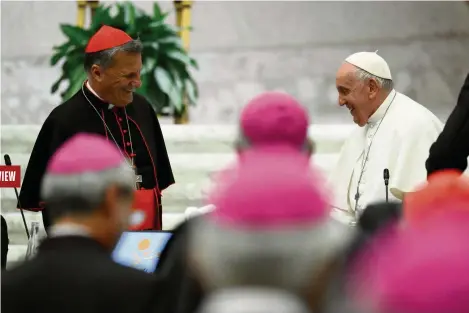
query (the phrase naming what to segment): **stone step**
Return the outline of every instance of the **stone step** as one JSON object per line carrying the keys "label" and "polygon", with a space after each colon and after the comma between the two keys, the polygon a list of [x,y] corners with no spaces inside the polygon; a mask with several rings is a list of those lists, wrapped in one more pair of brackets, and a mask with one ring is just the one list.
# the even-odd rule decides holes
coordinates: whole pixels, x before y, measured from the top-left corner
{"label": "stone step", "polygon": [[[184,153],[188,152],[197,153],[230,152],[233,151],[233,143],[237,133],[238,127],[233,125],[162,125],[162,130],[169,153]],[[30,154],[40,129],[40,125],[3,125],[1,128],[1,145],[3,153],[23,153]],[[309,129],[309,136],[315,140],[318,153],[335,153],[339,151],[345,139],[356,126],[347,124],[338,124],[336,125],[312,125]]]}
{"label": "stone step", "polygon": [[[234,161],[237,156],[233,153],[205,154],[178,154],[170,155],[170,158],[174,172],[176,183],[163,192],[163,202],[166,212],[176,212],[180,213],[184,211],[186,207],[201,205],[205,195],[211,183],[211,175],[215,172],[225,167]],[[323,172],[327,173],[337,160],[338,154],[318,154],[312,159],[312,163],[319,167]],[[16,206],[16,196],[13,188],[0,189],[2,210],[7,211],[15,210]],[[11,158],[15,164],[19,164],[25,170],[29,156],[25,154],[10,154]]]}

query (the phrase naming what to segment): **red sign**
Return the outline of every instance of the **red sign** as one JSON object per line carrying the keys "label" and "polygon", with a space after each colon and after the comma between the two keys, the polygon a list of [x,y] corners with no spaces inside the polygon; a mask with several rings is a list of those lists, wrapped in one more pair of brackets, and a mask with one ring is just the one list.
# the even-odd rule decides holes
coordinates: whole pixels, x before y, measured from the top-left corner
{"label": "red sign", "polygon": [[12,188],[14,187],[19,188],[21,184],[21,170],[19,165],[14,165],[8,166],[4,165],[0,165],[0,188]]}

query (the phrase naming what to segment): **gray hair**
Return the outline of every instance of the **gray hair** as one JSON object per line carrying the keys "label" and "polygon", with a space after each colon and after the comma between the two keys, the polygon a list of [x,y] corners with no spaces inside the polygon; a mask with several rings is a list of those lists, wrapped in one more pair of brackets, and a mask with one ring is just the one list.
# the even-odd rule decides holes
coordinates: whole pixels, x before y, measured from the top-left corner
{"label": "gray hair", "polygon": [[390,79],[385,79],[374,75],[362,69],[358,68],[357,68],[355,72],[355,75],[359,80],[364,81],[372,79],[376,81],[379,87],[387,91],[393,90],[394,86],[393,81]]}
{"label": "gray hair", "polygon": [[189,245],[189,258],[200,278],[209,290],[245,286],[255,286],[285,289],[302,295],[313,282],[315,277],[329,261],[333,259],[338,251],[346,245],[349,235],[346,228],[338,228],[333,224],[323,220],[317,224],[306,225],[289,229],[262,231],[255,231],[221,228],[208,219],[200,219],[192,226]]}
{"label": "gray hair", "polygon": [[88,213],[94,211],[103,202],[105,194],[110,186],[116,186],[119,190],[121,197],[130,196],[135,189],[135,175],[131,168],[124,162],[118,167],[97,172],[87,172],[76,175],[46,174],[43,180],[41,188],[41,196],[52,216],[56,217],[68,215]]}
{"label": "gray hair", "polygon": [[127,42],[120,46],[114,47],[110,49],[105,50],[92,53],[85,54],[84,67],[86,72],[89,72],[94,64],[101,66],[105,69],[109,67],[112,63],[114,55],[119,52],[136,53],[142,53],[143,49],[143,43],[138,39]]}

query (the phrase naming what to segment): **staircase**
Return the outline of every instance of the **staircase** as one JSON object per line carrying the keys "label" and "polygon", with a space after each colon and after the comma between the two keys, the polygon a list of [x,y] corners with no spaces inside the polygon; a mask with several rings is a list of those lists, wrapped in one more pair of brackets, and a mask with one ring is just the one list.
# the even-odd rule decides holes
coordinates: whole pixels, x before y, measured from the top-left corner
{"label": "staircase", "polygon": [[[164,191],[162,200],[164,209],[163,222],[165,229],[171,229],[184,219],[184,212],[189,207],[195,207],[203,205],[204,192],[210,183],[210,175],[236,159],[233,150],[233,141],[236,136],[237,126],[175,125],[162,125],[163,131],[175,178],[177,183]],[[316,141],[316,155],[312,161],[326,172],[334,165],[343,142],[353,128],[353,125],[315,125],[310,128],[309,134]],[[40,127],[36,125],[27,125],[13,126],[9,125],[1,127],[1,151],[10,155],[13,164],[21,165],[23,174]],[[25,254],[27,241],[20,213],[16,208],[16,201],[14,189],[1,189],[1,211],[8,224],[10,241],[8,259],[9,263],[21,260]],[[43,235],[44,234],[41,213],[25,212],[28,229],[33,221],[40,222]]]}

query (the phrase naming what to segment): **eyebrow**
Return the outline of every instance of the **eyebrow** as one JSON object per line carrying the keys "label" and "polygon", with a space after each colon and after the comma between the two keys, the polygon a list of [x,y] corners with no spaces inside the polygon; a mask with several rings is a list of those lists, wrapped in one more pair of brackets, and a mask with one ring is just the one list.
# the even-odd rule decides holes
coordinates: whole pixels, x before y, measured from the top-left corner
{"label": "eyebrow", "polygon": [[141,69],[134,71],[128,71],[122,72],[123,77],[124,76],[128,76],[136,74],[141,72]]}

